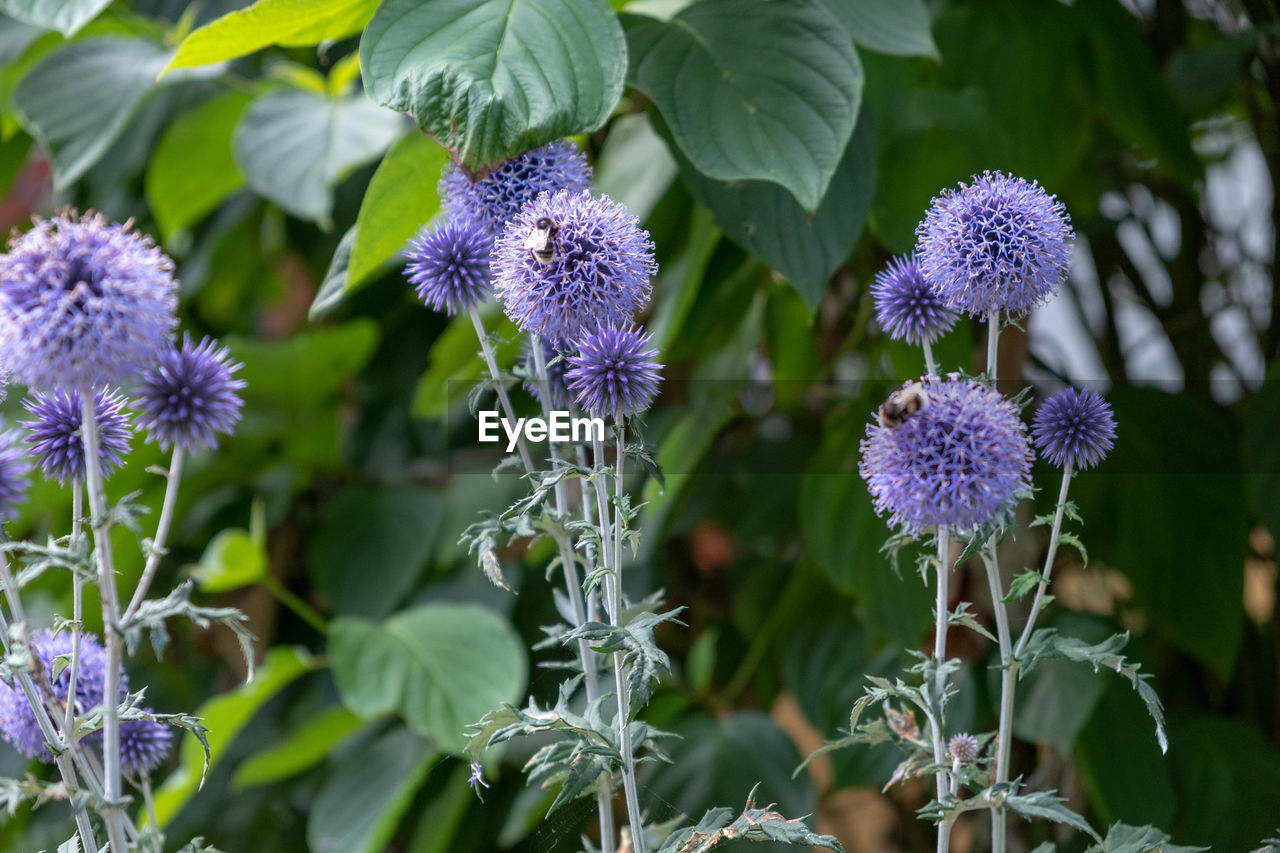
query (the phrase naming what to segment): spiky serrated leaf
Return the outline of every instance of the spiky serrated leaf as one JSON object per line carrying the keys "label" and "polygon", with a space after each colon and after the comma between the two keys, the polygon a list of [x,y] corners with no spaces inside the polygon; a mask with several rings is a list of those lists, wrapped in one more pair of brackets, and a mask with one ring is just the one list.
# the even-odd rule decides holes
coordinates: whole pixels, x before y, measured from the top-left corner
{"label": "spiky serrated leaf", "polygon": [[770,806],[758,809],[753,803],[755,791],[753,787],[743,812],[731,821],[733,811],[723,807],[710,809],[696,825],[671,833],[659,849],[657,853],[706,853],[728,842],[740,839],[761,842],[774,842],[797,846],[822,847],[843,853],[843,848],[833,836],[816,834],[803,822],[803,818],[788,819]]}
{"label": "spiky serrated leaf", "polygon": [[1016,576],[1011,582],[1008,591],[1002,600],[1008,602],[1019,600],[1037,587],[1045,579],[1040,573],[1034,570],[1027,570]]}
{"label": "spiky serrated leaf", "polygon": [[649,700],[653,685],[671,665],[667,654],[657,647],[653,633],[655,626],[670,621],[682,625],[676,617],[685,608],[681,607],[664,613],[646,611],[633,616],[624,626],[616,627],[598,622],[587,622],[565,635],[565,642],[584,638],[596,652],[607,653],[622,652],[624,665],[628,670],[628,684],[631,701],[627,716],[629,720]]}
{"label": "spiky serrated leaf", "polygon": [[1006,807],[1028,819],[1041,818],[1065,824],[1090,835],[1097,841],[1103,840],[1084,818],[1066,806],[1066,801],[1050,792],[1041,791],[1032,793],[1010,795],[1005,801]]}
{"label": "spiky serrated leaf", "polygon": [[1078,551],[1081,557],[1083,563],[1087,566],[1089,559],[1086,549],[1079,537],[1074,534],[1064,531],[1059,534],[1059,539],[1062,544],[1070,545]]}
{"label": "spiky serrated leaf", "polygon": [[190,599],[195,582],[189,578],[163,598],[144,601],[138,608],[133,618],[122,629],[129,653],[134,654],[141,642],[145,631],[149,632],[151,643],[158,657],[162,657],[169,640],[166,623],[168,619],[181,616],[187,618],[200,628],[207,628],[215,624],[223,625],[235,634],[246,663],[247,671],[246,681],[252,681],[254,673],[254,636],[246,625],[247,617],[236,608],[218,608],[195,605]]}
{"label": "spiky serrated leaf", "polygon": [[977,621],[976,617],[969,610],[971,603],[963,600],[957,606],[955,610],[948,614],[948,625],[960,625],[969,628],[994,643],[998,642],[997,638]]}
{"label": "spiky serrated leaf", "polygon": [[1167,844],[1170,838],[1167,834],[1152,826],[1139,827],[1118,823],[1108,829],[1107,837],[1098,843],[1089,847],[1086,853],[1202,853],[1210,848]]}

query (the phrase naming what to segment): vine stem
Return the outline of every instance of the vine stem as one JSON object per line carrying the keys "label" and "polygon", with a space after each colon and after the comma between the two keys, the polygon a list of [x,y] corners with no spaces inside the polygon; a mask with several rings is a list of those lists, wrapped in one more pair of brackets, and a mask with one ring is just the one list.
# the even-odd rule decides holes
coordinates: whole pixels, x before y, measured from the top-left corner
{"label": "vine stem", "polygon": [[155,534],[139,582],[121,619],[121,625],[127,625],[145,599],[156,574],[160,561],[166,552],[166,543],[171,527],[185,459],[185,447],[181,444],[175,444],[172,453],[170,465],[167,475],[166,488]]}
{"label": "vine stem", "polygon": [[103,619],[106,666],[104,679],[103,726],[103,773],[104,803],[101,810],[111,851],[126,851],[122,803],[118,707],[123,652],[113,558],[109,535],[109,520],[99,454],[99,440],[96,417],[95,397],[91,388],[81,388],[82,420],[81,425],[87,485]]}
{"label": "vine stem", "polygon": [[[516,421],[514,410],[498,367],[494,352],[476,306],[472,305],[469,309],[469,315],[476,332],[483,356],[495,385],[495,390],[500,404],[507,419],[514,425]],[[517,448],[526,472],[533,473],[536,469],[522,433],[517,438]]]}
{"label": "vine stem", "polygon": [[[73,791],[80,787],[69,745],[69,736],[59,733],[30,673],[25,671],[17,671],[13,674],[35,715],[38,725],[48,744],[55,747],[55,763],[66,786]],[[0,579],[14,619],[19,622],[26,622],[16,584],[9,569],[8,558],[6,554],[0,561]],[[99,849],[88,812],[84,803],[72,799],[73,811],[83,850],[96,853]],[[0,610],[0,635],[6,655],[10,647],[10,624]],[[74,707],[73,696],[68,694],[68,705]]]}
{"label": "vine stem", "polygon": [[[995,540],[992,536],[982,557],[986,569],[997,627],[997,635],[1001,658],[1001,697],[996,760],[996,784],[1007,782],[1009,778],[1009,758],[1011,750],[1011,734],[1014,692],[1016,684],[1017,666],[1013,653],[1007,607],[1004,601]],[[1007,811],[1001,806],[992,809],[992,853],[1007,853]]]}
{"label": "vine stem", "polygon": [[[621,529],[624,522],[621,509],[625,453],[625,422],[621,416],[615,416],[617,452],[614,474],[614,520],[611,528],[608,512],[608,500],[602,479],[596,478],[597,507],[601,520],[602,553],[609,572],[605,579],[606,589],[606,606],[611,626],[620,627],[621,605]],[[617,713],[623,782],[634,853],[645,853],[645,842],[635,774],[634,749],[629,726],[630,701],[621,652],[612,656],[618,709]],[[593,440],[596,469],[603,470],[605,466],[603,442],[597,438]]]}
{"label": "vine stem", "polygon": [[[945,525],[940,525],[936,533],[938,562],[937,569],[937,595],[935,609],[935,633],[934,658],[936,666],[934,691],[937,707],[932,728],[932,738],[935,764],[939,767],[935,772],[937,800],[942,803],[950,791],[950,781],[945,766],[944,722],[943,707],[947,680],[943,665],[946,659],[946,641],[948,624],[950,559],[949,548],[949,528]],[[937,853],[945,853],[949,850],[950,842],[951,821],[945,818],[938,827]]]}
{"label": "vine stem", "polygon": [[1050,536],[1050,542],[1041,574],[1042,579],[1037,588],[1030,612],[1013,653],[1015,659],[1020,658],[1026,647],[1043,604],[1059,542],[1070,482],[1074,474],[1073,464],[1068,460],[1064,470]]}
{"label": "vine stem", "polygon": [[[564,580],[576,627],[580,627],[588,621],[588,609],[571,544],[564,532],[558,530],[555,537],[559,551]],[[536,333],[531,338],[531,347],[534,359],[535,377],[539,390],[539,399],[544,416],[550,417],[552,394],[542,341]],[[598,818],[601,837],[602,853],[614,853],[614,829],[610,791],[600,786],[597,791]],[[598,676],[595,654],[585,639],[581,638],[577,641],[578,653],[584,676],[584,687],[589,704],[594,704],[599,695]],[[552,486],[557,515],[562,519],[567,518],[569,506],[565,482],[562,478]],[[555,443],[548,441],[553,467],[559,463],[560,457]]]}

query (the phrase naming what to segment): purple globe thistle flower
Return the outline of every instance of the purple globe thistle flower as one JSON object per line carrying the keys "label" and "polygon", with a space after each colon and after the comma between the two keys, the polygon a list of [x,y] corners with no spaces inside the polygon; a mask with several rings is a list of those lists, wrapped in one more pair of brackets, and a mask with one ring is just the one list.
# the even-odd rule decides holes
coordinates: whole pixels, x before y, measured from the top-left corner
{"label": "purple globe thistle flower", "polygon": [[1111,407],[1099,394],[1086,390],[1069,388],[1052,395],[1040,406],[1033,421],[1032,436],[1036,448],[1055,466],[1064,468],[1069,464],[1075,471],[1092,468],[1102,461],[1114,445],[1116,425]]}
{"label": "purple globe thistle flower", "polygon": [[584,337],[578,343],[576,354],[569,356],[566,377],[568,386],[580,407],[592,417],[629,417],[648,409],[657,393],[662,365],[653,360],[658,351],[651,346],[651,336],[636,327],[624,327],[610,324]]}
{"label": "purple globe thistle flower", "polygon": [[[136,776],[148,774],[156,769],[167,757],[172,747],[173,733],[170,727],[162,723],[146,719],[121,721],[119,728],[119,747],[123,768]],[[94,733],[100,741],[102,735],[100,731]],[[153,713],[149,708],[143,710],[147,713]]]}
{"label": "purple globe thistle flower", "polygon": [[[877,513],[890,512],[889,526],[902,526],[906,532],[916,536],[926,527],[944,525],[960,529],[972,529],[988,523],[1012,508],[1020,494],[1030,489],[1029,473],[1032,455],[1017,407],[988,386],[953,374],[944,379],[929,376],[917,383],[908,383],[882,407],[879,420],[868,425],[860,447],[862,455],[858,468],[872,495]],[[901,406],[901,394],[914,398],[914,406]]]}
{"label": "purple globe thistle flower", "polygon": [[895,340],[902,339],[914,345],[932,341],[949,331],[959,316],[942,301],[925,280],[915,255],[893,258],[886,268],[877,273],[871,290],[879,323]]}
{"label": "purple globe thistle flower", "polygon": [[[573,402],[573,396],[566,383],[566,372],[569,363],[568,354],[558,350],[541,340],[546,374],[545,378],[550,392],[549,410],[568,410]],[[532,341],[526,337],[521,344],[520,365],[523,371],[530,377],[524,381],[524,387],[537,400],[542,403],[541,389],[535,360],[533,356]]]}
{"label": "purple globe thistle flower", "polygon": [[976,737],[968,733],[958,733],[951,738],[948,743],[948,749],[954,760],[962,764],[970,764],[977,760],[979,753],[979,743]]}
{"label": "purple globe thistle flower", "polygon": [[492,247],[492,237],[477,219],[452,217],[437,227],[423,226],[411,243],[410,259],[405,271],[409,282],[414,285],[421,301],[434,310],[443,311],[452,316],[482,302],[490,289],[489,259]]}
{"label": "purple globe thistle flower", "polygon": [[576,193],[590,188],[592,171],[583,152],[569,141],[558,141],[528,152],[505,163],[473,183],[454,165],[447,166],[440,181],[439,194],[445,201],[451,216],[474,220],[492,237],[498,236],[505,224],[516,216],[524,206],[543,192],[554,193],[563,189]]}
{"label": "purple globe thistle flower", "polygon": [[[22,444],[22,434],[18,429],[0,430],[0,525],[17,515],[17,508],[21,503],[25,495],[30,467],[26,451]],[[0,419],[0,427],[4,423]]]}
{"label": "purple globe thistle flower", "polygon": [[[23,404],[35,419],[21,422],[29,431],[26,441],[32,448],[35,462],[40,466],[45,477],[64,484],[73,479],[83,479],[85,475],[84,454],[81,431],[81,399],[79,391],[71,390],[45,394],[37,392]],[[108,389],[100,389],[94,396],[99,445],[99,456],[104,478],[121,465],[123,456],[128,452],[131,433],[125,397]]]}
{"label": "purple globe thistle flower", "polygon": [[180,348],[171,347],[161,354],[156,363],[143,372],[139,394],[139,426],[147,430],[151,439],[166,449],[172,445],[187,448],[216,446],[218,434],[230,434],[239,418],[242,402],[239,392],[246,384],[232,375],[243,366],[231,360],[227,349],[208,336],[195,345],[189,336],[185,336]]}
{"label": "purple globe thistle flower", "polygon": [[130,231],[128,224],[112,224],[96,213],[78,217],[70,211],[50,220],[39,220],[28,232],[11,240],[8,253],[0,256],[0,360],[18,381],[36,390],[77,389],[127,382],[160,353],[176,325],[177,285],[172,274],[172,262],[146,236]]}
{"label": "purple globe thistle flower", "polygon": [[1047,301],[1067,277],[1074,236],[1065,207],[1036,183],[998,173],[987,172],[955,190],[944,190],[935,198],[917,230],[917,256],[925,278],[947,305],[975,316],[988,316],[998,311],[1014,318],[1024,316],[1036,305]]}
{"label": "purple globe thistle flower", "polygon": [[[25,694],[21,689],[0,682],[0,732],[22,754],[51,764],[54,756],[45,747],[45,738]],[[96,636],[82,633],[80,640],[79,659],[74,702],[77,712],[84,713],[104,702],[107,658],[105,650]],[[46,629],[33,635],[30,643],[33,656],[52,684],[53,693],[59,704],[65,705],[68,700],[70,674],[69,667],[62,668],[57,677],[53,677],[55,658],[72,653],[73,637],[66,632],[55,635]],[[121,668],[118,703],[128,692],[128,676]]]}
{"label": "purple globe thistle flower", "polygon": [[538,335],[560,347],[608,324],[625,324],[647,305],[656,268],[649,236],[623,206],[605,197],[594,198],[588,191],[574,192],[565,190],[553,194],[543,193],[521,210],[497,239],[491,260],[495,290],[504,301],[505,314],[527,332]]}

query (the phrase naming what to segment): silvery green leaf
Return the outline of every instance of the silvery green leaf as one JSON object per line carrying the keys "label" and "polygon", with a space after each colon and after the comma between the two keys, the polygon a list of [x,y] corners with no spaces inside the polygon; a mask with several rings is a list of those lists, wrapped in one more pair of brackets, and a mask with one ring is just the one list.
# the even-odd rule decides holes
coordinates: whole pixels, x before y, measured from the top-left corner
{"label": "silvery green leaf", "polygon": [[628,683],[631,700],[627,718],[631,718],[650,697],[653,683],[659,679],[663,670],[670,670],[670,661],[667,655],[657,647],[653,634],[654,627],[669,620],[681,624],[676,618],[684,607],[663,613],[641,612],[620,628],[597,622],[588,622],[566,634],[566,641],[585,639],[595,651],[603,653],[623,652],[623,666],[629,669]]}
{"label": "silvery green leaf", "polygon": [[1109,829],[1106,838],[1088,848],[1087,853],[1197,853],[1210,849],[1203,847],[1168,845],[1170,837],[1165,833],[1151,826],[1138,827],[1117,823]]}
{"label": "silvery green leaf", "polygon": [[978,622],[974,615],[969,610],[971,603],[966,601],[960,601],[955,610],[948,614],[948,625],[961,625],[975,631],[993,643],[998,642],[996,637]]}
{"label": "silvery green leaf", "polygon": [[1007,797],[1004,806],[1027,818],[1043,818],[1068,825],[1092,836],[1100,842],[1101,838],[1082,816],[1066,807],[1065,800],[1049,792],[1040,791],[1028,794],[1014,794]]}
{"label": "silvery green leaf", "polygon": [[1037,587],[1044,579],[1043,575],[1034,570],[1027,570],[1016,576],[1010,584],[1009,589],[1002,601],[1009,602],[1019,600]]}
{"label": "silvery green leaf", "polygon": [[169,640],[166,620],[183,615],[200,628],[206,628],[214,624],[220,624],[232,630],[238,641],[247,666],[247,681],[252,681],[254,670],[254,636],[246,625],[247,617],[236,608],[216,608],[197,605],[189,601],[195,581],[187,579],[164,598],[144,601],[128,624],[123,626],[123,633],[129,653],[133,654],[141,642],[144,631],[149,631],[151,643],[158,657],[162,657]]}
{"label": "silvery green leaf", "polygon": [[742,814],[731,820],[733,813],[729,808],[710,809],[696,825],[672,833],[660,847],[657,853],[707,853],[727,842],[739,839],[761,842],[772,842],[809,847],[818,846],[843,853],[843,848],[833,836],[816,834],[803,822],[804,818],[788,819],[773,809],[772,804],[763,808],[756,807],[753,802],[755,791],[753,787]]}

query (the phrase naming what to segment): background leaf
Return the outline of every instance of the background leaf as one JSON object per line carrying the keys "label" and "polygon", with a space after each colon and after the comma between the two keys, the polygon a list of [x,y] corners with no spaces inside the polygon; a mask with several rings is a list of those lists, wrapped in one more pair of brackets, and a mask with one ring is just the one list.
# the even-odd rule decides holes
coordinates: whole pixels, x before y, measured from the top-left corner
{"label": "background leaf", "polygon": [[0,12],[8,15],[20,21],[42,28],[56,30],[67,36],[72,35],[94,18],[110,4],[111,0],[0,0]]}
{"label": "background leaf", "polygon": [[858,44],[880,53],[909,56],[924,56],[936,59],[941,58],[931,35],[928,10],[923,0],[822,0]]}

